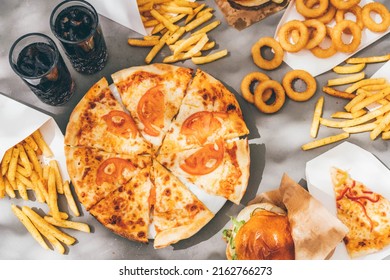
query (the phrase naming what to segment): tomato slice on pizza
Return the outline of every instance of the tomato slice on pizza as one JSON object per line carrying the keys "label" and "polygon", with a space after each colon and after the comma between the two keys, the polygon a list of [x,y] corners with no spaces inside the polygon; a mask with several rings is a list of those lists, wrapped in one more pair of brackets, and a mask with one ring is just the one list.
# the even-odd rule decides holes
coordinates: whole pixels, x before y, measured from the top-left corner
{"label": "tomato slice on pizza", "polygon": [[145,169],[150,168],[151,164],[151,156],[135,156],[120,154],[110,153],[91,148],[81,147],[73,147],[65,146],[65,153],[67,160],[67,167],[69,175],[75,188],[76,193],[80,201],[84,206],[88,210],[111,192],[130,181],[136,174]]}
{"label": "tomato slice on pizza", "polygon": [[170,125],[172,120],[178,111],[188,86],[192,78],[192,70],[187,68],[179,67],[171,65],[159,64],[153,64],[153,65],[134,67],[122,70],[113,74],[112,77],[121,97],[123,103],[130,112],[136,123],[138,128],[145,139],[152,143],[156,151],[161,144],[166,132]]}
{"label": "tomato slice on pizza", "polygon": [[154,192],[153,218],[156,234],[154,244],[154,248],[163,248],[171,244],[177,243],[179,241],[191,237],[207,224],[215,215],[177,178],[156,161],[153,162]]}
{"label": "tomato slice on pizza", "polygon": [[390,244],[390,202],[381,195],[371,190],[364,184],[352,178],[346,171],[336,168],[332,168],[331,175],[336,199],[337,213],[338,218],[348,227],[349,231],[344,239],[345,244],[350,257],[355,258],[379,251]]}
{"label": "tomato slice on pizza", "polygon": [[168,169],[176,176],[201,188],[211,194],[224,197],[229,200],[237,204],[239,203],[246,190],[249,176],[249,165],[250,159],[247,139],[231,140],[226,141],[219,139],[215,143],[206,145],[202,147],[182,151],[171,154],[159,154],[157,160]]}
{"label": "tomato slice on pizza", "polygon": [[135,122],[129,113],[125,112],[120,103],[116,100],[108,86],[107,80],[103,78],[94,85],[90,89],[74,109],[70,117],[65,136],[65,145],[74,146],[87,146],[111,152],[130,154],[142,154],[151,153],[151,145],[143,138],[139,132]]}
{"label": "tomato slice on pizza", "polygon": [[160,149],[160,153],[170,153],[202,146],[209,143],[214,143],[218,138],[231,139],[242,136],[247,135],[249,131],[243,119],[240,107],[234,95],[220,82],[211,76],[199,70],[194,78],[187,91],[177,116],[171,125]]}

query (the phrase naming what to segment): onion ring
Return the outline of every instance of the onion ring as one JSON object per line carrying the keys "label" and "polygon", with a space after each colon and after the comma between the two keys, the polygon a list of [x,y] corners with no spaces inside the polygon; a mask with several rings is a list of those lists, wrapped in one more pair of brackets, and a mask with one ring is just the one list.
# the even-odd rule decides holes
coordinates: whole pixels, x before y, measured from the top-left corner
{"label": "onion ring", "polygon": [[[254,98],[254,103],[257,108],[262,112],[267,114],[271,114],[276,112],[280,110],[283,106],[285,102],[285,93],[284,89],[281,84],[276,81],[272,80],[267,80],[269,81],[265,81],[259,85],[258,86],[255,91]],[[272,104],[268,104],[264,101],[262,96],[267,89],[271,89],[274,91],[275,95],[275,99],[273,103]]]}
{"label": "onion ring", "polygon": [[338,9],[343,10],[349,9],[350,8],[354,6],[359,4],[361,0],[330,0],[331,4]]}
{"label": "onion ring", "polygon": [[326,35],[326,28],[325,24],[321,22],[316,19],[310,19],[303,22],[309,29],[309,39],[305,47],[307,49],[311,49],[319,45],[325,37]]}
{"label": "onion ring", "polygon": [[[362,18],[362,8],[359,6],[357,5],[345,10],[337,10],[335,17],[336,23],[337,23],[345,19],[344,17],[346,13],[352,13],[356,18],[356,22],[360,28],[361,29],[365,28],[364,27],[363,21]],[[349,30],[345,30],[346,35],[347,34],[351,34]]]}
{"label": "onion ring", "polygon": [[[348,20],[344,20],[339,22],[334,26],[332,34],[332,41],[334,44],[335,48],[339,51],[347,53],[351,53],[355,51],[359,46],[361,42],[362,32],[362,31],[358,25],[358,24],[352,21]],[[353,38],[351,42],[347,44],[343,42],[342,37],[342,33],[348,29],[352,34]]]}
{"label": "onion ring", "polygon": [[[315,93],[317,89],[317,84],[315,79],[312,75],[307,72],[303,70],[292,70],[285,75],[282,81],[282,84],[285,90],[285,92],[289,98],[295,101],[301,102],[309,100]],[[292,83],[298,79],[299,79],[303,81],[306,85],[306,90],[301,92],[295,91],[293,88]]]}
{"label": "onion ring", "polygon": [[[257,81],[260,84],[265,81],[270,79],[268,76],[260,72],[253,72],[248,74],[243,78],[243,79],[241,83],[241,91],[243,98],[247,101],[252,104],[254,103],[254,96],[251,92],[250,87],[252,83]],[[272,95],[272,91],[271,89],[264,91],[263,97],[263,101],[267,101]]]}
{"label": "onion ring", "polygon": [[[362,7],[362,18],[364,26],[368,28],[370,30],[374,32],[383,32],[387,30],[389,28],[390,24],[390,14],[387,8],[383,4],[375,2],[371,3],[369,3]],[[380,15],[380,16],[382,20],[380,23],[376,23],[370,16],[370,12],[374,12]]]}
{"label": "onion ring", "polygon": [[305,17],[311,18],[315,18],[320,16],[324,14],[325,13],[327,8],[328,8],[329,2],[328,0],[320,0],[318,1],[319,5],[317,6],[313,6],[309,8],[305,3],[305,0],[296,0],[296,9],[299,13]]}
{"label": "onion ring", "polygon": [[[278,34],[279,42],[283,49],[289,52],[297,52],[304,48],[306,45],[308,41],[309,37],[309,33],[308,29],[303,22],[302,22],[298,20],[293,20],[286,23],[279,29]],[[299,32],[300,37],[299,41],[295,44],[291,43],[289,39],[290,39],[290,33],[294,30],[298,30]]]}
{"label": "onion ring", "polygon": [[[332,40],[329,41],[331,41],[331,45],[327,48],[323,48],[319,45],[316,47],[310,50],[313,54],[314,55],[319,58],[327,58],[333,56],[337,51]],[[327,27],[326,30],[326,37],[332,39],[332,29],[329,27]]]}
{"label": "onion ring", "polygon": [[[266,70],[271,70],[275,69],[280,66],[283,61],[284,53],[284,51],[278,41],[271,37],[263,37],[257,41],[253,46],[251,50],[252,55],[254,63],[259,67]],[[263,58],[261,54],[261,48],[265,46],[269,47],[274,51],[274,55],[273,59],[269,60]]]}
{"label": "onion ring", "polygon": [[[330,2],[328,6],[328,7],[324,14],[318,17],[315,18],[325,24],[326,24],[330,23],[333,19],[335,15],[337,10],[336,9]],[[319,0],[309,0],[306,2],[306,6],[310,8],[319,3]]]}

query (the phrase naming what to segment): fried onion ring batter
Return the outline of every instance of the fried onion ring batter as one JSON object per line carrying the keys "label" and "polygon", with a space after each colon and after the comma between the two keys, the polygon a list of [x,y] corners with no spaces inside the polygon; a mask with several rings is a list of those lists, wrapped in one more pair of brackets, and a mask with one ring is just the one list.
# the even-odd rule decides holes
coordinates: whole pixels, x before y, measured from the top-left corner
{"label": "fried onion ring batter", "polygon": [[[251,50],[252,55],[254,63],[259,67],[266,70],[271,70],[275,69],[280,66],[283,61],[284,53],[284,51],[278,41],[271,37],[262,37],[254,44]],[[270,60],[264,59],[261,53],[261,49],[266,46],[269,47],[273,50],[274,54],[274,57]]]}
{"label": "fried onion ring batter", "polygon": [[[308,41],[309,37],[309,33],[308,29],[304,23],[298,20],[292,20],[283,25],[279,30],[278,33],[279,42],[283,49],[289,52],[297,52],[304,48],[306,45]],[[293,30],[298,30],[300,38],[298,42],[295,44],[291,42],[290,41],[290,35]]]}
{"label": "fried onion ring batter", "polygon": [[354,6],[359,4],[361,0],[330,0],[331,4],[337,8],[337,9],[344,10],[348,9]]}
{"label": "fried onion ring batter", "polygon": [[[361,42],[362,32],[362,31],[358,25],[358,24],[352,21],[348,20],[344,20],[339,22],[334,26],[332,34],[332,40],[336,49],[339,51],[347,53],[351,53],[355,51],[359,46]],[[346,29],[350,31],[352,35],[352,41],[349,43],[344,43],[342,38],[342,34],[345,33]]]}
{"label": "fried onion ring batter", "polygon": [[332,40],[331,41],[332,35],[332,29],[329,27],[327,27],[326,30],[326,38],[329,38],[331,43],[331,44],[328,48],[324,48],[319,45],[316,47],[310,50],[316,57],[321,58],[327,58],[333,56],[337,51]]}
{"label": "fried onion ring batter", "polygon": [[[270,80],[270,78],[266,75],[260,72],[253,72],[251,73],[250,73],[244,77],[241,83],[241,92],[244,99],[250,103],[254,104],[254,97],[252,93],[251,92],[251,87],[252,83],[257,82],[259,86],[264,81]],[[273,90],[269,89],[264,92],[263,96],[263,100],[266,101],[270,98],[272,94],[272,91]]]}
{"label": "fried onion ring batter", "polygon": [[[362,9],[362,18],[364,26],[368,28],[370,30],[374,32],[383,32],[387,30],[389,28],[390,24],[390,13],[388,9],[382,4],[377,2],[373,2],[365,5]],[[382,20],[380,23],[375,22],[371,17],[369,13],[374,12],[378,14],[379,14]]]}
{"label": "fried onion ring batter", "polygon": [[311,6],[313,7],[308,7],[305,2],[305,0],[296,0],[296,9],[299,13],[305,17],[311,18],[315,18],[320,16],[324,14],[328,8],[329,2],[328,0],[319,0],[318,2],[318,6],[316,5]]}
{"label": "fried onion ring batter", "polygon": [[[285,90],[285,92],[289,98],[295,101],[301,102],[309,100],[315,93],[317,88],[317,84],[315,79],[312,75],[307,72],[303,70],[292,70],[285,75],[282,81],[282,84]],[[306,85],[306,90],[301,92],[295,91],[293,88],[293,82],[298,79],[302,80]]]}
{"label": "fried onion ring batter", "polygon": [[[271,114],[276,112],[280,110],[283,106],[285,102],[285,92],[281,84],[276,81],[272,80],[269,80],[262,83],[256,88],[254,96],[254,103],[257,108],[262,112],[267,114]],[[275,95],[275,100],[271,103],[273,104],[268,104],[264,101],[263,100],[263,96],[264,92],[269,89],[271,89],[274,91]]]}

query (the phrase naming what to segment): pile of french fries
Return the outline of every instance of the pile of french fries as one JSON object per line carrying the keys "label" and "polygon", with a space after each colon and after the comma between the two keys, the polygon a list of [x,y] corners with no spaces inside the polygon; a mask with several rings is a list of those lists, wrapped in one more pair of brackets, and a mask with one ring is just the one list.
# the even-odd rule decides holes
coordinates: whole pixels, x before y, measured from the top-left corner
{"label": "pile of french fries", "polygon": [[[333,143],[348,138],[352,133],[370,132],[370,139],[375,140],[379,135],[384,140],[390,140],[390,83],[384,78],[365,78],[365,74],[363,70],[368,63],[384,62],[390,60],[390,54],[380,56],[357,58],[351,58],[346,61],[347,64],[343,66],[338,66],[333,69],[335,73],[348,75],[329,80],[327,86],[323,86],[323,91],[327,94],[345,99],[350,101],[344,107],[344,111],[335,112],[331,116],[333,120],[322,117],[324,102],[324,98],[320,97],[316,104],[310,131],[310,135],[313,139],[317,137],[320,125],[344,130],[344,132],[307,143],[302,146],[302,150],[307,150]],[[333,86],[347,86],[344,90],[336,90]]]}
{"label": "pile of french fries", "polygon": [[[76,240],[71,236],[58,229],[57,227],[74,229],[85,232],[90,232],[90,227],[86,224],[67,220],[70,216],[65,212],[60,212],[58,204],[59,195],[64,195],[70,209],[74,216],[81,216],[71,191],[69,181],[63,180],[58,163],[53,157],[54,156],[50,148],[42,136],[41,131],[37,130],[22,141],[6,151],[0,165],[0,198],[4,198],[7,194],[10,198],[15,198],[18,194],[24,200],[31,200],[28,191],[33,192],[37,201],[41,203],[46,203],[49,207],[48,215],[42,217],[35,211],[26,205],[20,208],[12,203],[12,211],[41,246],[46,249],[50,249],[43,237],[45,237],[56,250],[61,254],[65,254],[65,248],[62,243],[68,245],[72,245]],[[43,158],[48,159],[48,164],[41,163]]]}
{"label": "pile of french fries", "polygon": [[[145,36],[141,39],[128,38],[128,44],[132,46],[145,47],[152,47],[145,59],[145,64],[150,64],[155,57],[166,44],[173,54],[162,59],[164,63],[172,63],[183,60],[191,59],[194,64],[203,64],[211,62],[226,56],[228,52],[226,49],[218,51],[208,55],[203,55],[201,51],[208,51],[215,47],[215,41],[211,41],[207,33],[217,27],[221,22],[217,20],[207,24],[207,23],[213,16],[213,9],[202,4],[185,0],[137,0],[139,10],[143,23],[146,28],[152,28],[151,36]],[[184,24],[179,25],[179,21],[185,18]],[[192,32],[189,36],[180,40],[180,38],[185,37],[188,32]],[[192,31],[201,26],[205,25],[193,32]]]}

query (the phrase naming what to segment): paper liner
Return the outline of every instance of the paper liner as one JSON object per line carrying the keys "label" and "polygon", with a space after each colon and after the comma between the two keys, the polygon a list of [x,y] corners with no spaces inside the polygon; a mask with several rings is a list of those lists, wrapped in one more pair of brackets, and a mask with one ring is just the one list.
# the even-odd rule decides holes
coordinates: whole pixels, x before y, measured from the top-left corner
{"label": "paper liner", "polygon": [[328,259],[332,254],[335,248],[342,240],[348,231],[347,227],[333,215],[316,199],[286,174],[284,174],[278,189],[261,194],[247,204],[249,205],[256,203],[269,202],[274,204],[287,210],[289,220],[292,231],[292,235],[295,246],[295,256],[296,260],[319,260]]}

